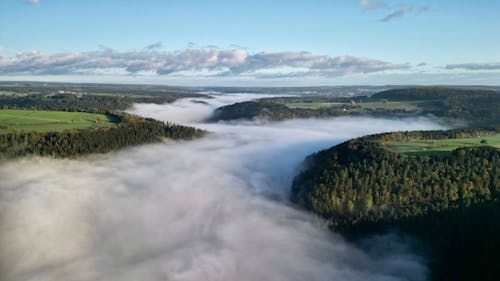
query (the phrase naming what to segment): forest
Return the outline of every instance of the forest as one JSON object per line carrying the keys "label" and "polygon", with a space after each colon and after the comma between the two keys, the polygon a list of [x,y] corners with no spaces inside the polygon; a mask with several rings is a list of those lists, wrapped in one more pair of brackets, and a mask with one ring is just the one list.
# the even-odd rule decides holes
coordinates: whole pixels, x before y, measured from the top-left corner
{"label": "forest", "polygon": [[164,138],[187,140],[202,136],[206,132],[195,128],[168,123],[118,112],[128,109],[135,103],[172,103],[179,97],[207,97],[195,89],[163,86],[143,85],[85,84],[28,82],[24,83],[12,82],[2,82],[0,86],[0,110],[14,109],[96,113],[103,114],[118,124],[111,126],[95,126],[91,128],[72,128],[63,131],[47,130],[26,130],[7,131],[0,134],[0,158],[10,158],[28,155],[37,155],[59,157],[75,157],[91,153],[102,153],[138,144],[157,142]]}
{"label": "forest", "polygon": [[421,104],[423,113],[431,113],[441,117],[454,118],[473,122],[473,126],[497,126],[500,122],[500,112],[497,105],[500,104],[500,95],[497,91],[479,89],[471,90],[451,88],[431,87],[421,87],[417,88],[395,89],[381,92],[376,94],[370,98],[374,99],[399,100],[423,100],[428,102]]}
{"label": "forest", "polygon": [[52,94],[48,95],[36,94],[30,94],[26,95],[0,95],[0,105],[1,109],[31,109],[42,110],[65,111],[75,111],[99,113],[108,110],[124,110],[132,106],[133,103],[169,103],[173,102],[177,99],[172,96],[139,96],[103,95],[86,95],[64,94]]}
{"label": "forest", "polygon": [[72,158],[91,153],[103,153],[139,144],[158,142],[165,138],[176,140],[188,140],[202,136],[207,132],[191,127],[183,126],[170,123],[166,123],[149,118],[145,118],[124,113],[110,112],[104,112],[111,118],[117,121],[117,125],[86,129],[59,131],[61,132],[38,132],[34,131],[28,132],[21,131],[9,132],[0,134],[0,158],[11,158],[28,155],[34,155],[58,157],[63,158],[68,157]]}
{"label": "forest", "polygon": [[[216,110],[213,115],[208,121],[222,121],[242,119],[256,119],[271,121],[279,121],[300,118],[324,118],[347,115],[356,116],[366,115],[359,111],[351,111],[345,112],[338,108],[320,108],[316,109],[304,108],[291,108],[280,102],[275,102],[271,99],[261,99],[263,100],[250,101],[237,103],[221,107]],[[347,102],[350,101],[343,98],[339,100]],[[382,114],[376,113],[370,115],[379,116]],[[295,101],[303,99],[294,98]],[[333,100],[338,101],[339,99],[335,99]],[[307,100],[311,98],[306,98]]]}
{"label": "forest", "polygon": [[305,161],[304,168],[293,181],[291,198],[293,202],[327,219],[331,227],[351,237],[369,233],[380,233],[392,229],[409,233],[429,245],[431,254],[435,259],[430,264],[434,280],[469,280],[473,277],[483,280],[496,280],[498,270],[495,263],[500,257],[500,251],[491,249],[500,245],[500,227],[497,220],[500,216],[500,149],[488,146],[466,147],[456,149],[447,155],[424,155],[409,157],[388,150],[383,144],[390,141],[414,139],[435,139],[480,136],[498,133],[498,128],[484,129],[464,129],[445,131],[396,132],[369,136],[351,140],[309,156]]}
{"label": "forest", "polygon": [[[256,101],[243,102],[221,107],[216,110],[213,117],[209,121],[244,119],[252,119],[256,118],[273,121],[277,121],[298,118],[323,118],[348,115],[352,116],[397,117],[411,116],[432,114],[447,119],[456,119],[468,122],[469,126],[495,126],[500,124],[500,111],[496,108],[500,101],[500,93],[492,90],[470,89],[461,89],[442,87],[414,87],[416,88],[394,89],[380,92],[370,96],[361,95],[352,97],[335,97],[313,96],[264,98]],[[321,103],[319,102],[346,103],[345,107],[295,108],[287,106],[288,103]],[[414,109],[391,108],[383,105],[379,107],[364,107],[363,103],[381,102],[413,102]],[[351,102],[357,106],[350,106]]]}

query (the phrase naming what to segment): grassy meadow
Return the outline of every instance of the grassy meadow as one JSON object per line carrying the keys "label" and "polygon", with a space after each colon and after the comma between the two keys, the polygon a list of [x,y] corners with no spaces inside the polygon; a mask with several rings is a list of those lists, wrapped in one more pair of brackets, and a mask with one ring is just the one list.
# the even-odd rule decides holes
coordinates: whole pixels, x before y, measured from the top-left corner
{"label": "grassy meadow", "polygon": [[[361,109],[372,109],[397,110],[401,110],[410,111],[417,110],[419,104],[427,101],[388,101],[384,102],[380,101],[371,101],[367,102],[360,102],[355,104],[361,106]],[[343,104],[350,105],[350,103],[334,102],[306,102],[302,103],[286,103],[285,105],[291,109],[298,108],[310,109],[331,108],[340,108]]]}
{"label": "grassy meadow", "polygon": [[96,114],[81,112],[68,112],[50,111],[28,110],[0,110],[0,133],[16,131],[36,131],[40,132],[49,131],[60,131],[76,129],[81,129],[97,127],[106,127],[117,123],[112,117],[102,114]]}
{"label": "grassy meadow", "polygon": [[417,110],[417,103],[419,102],[407,101],[391,101],[385,102],[378,101],[374,102],[366,102],[358,103],[358,105],[360,105],[362,109],[375,109],[394,110],[403,110],[410,111]]}
{"label": "grassy meadow", "polygon": [[309,103],[305,102],[303,103],[286,103],[285,105],[290,108],[294,109],[295,108],[315,109],[324,108],[339,108],[345,103],[337,102],[311,102]]}
{"label": "grassy meadow", "polygon": [[[482,146],[486,145],[500,148],[500,134],[493,135],[476,138],[450,139],[428,140],[420,140],[410,141],[394,142],[386,145],[386,147],[395,152],[409,156],[424,155],[439,154],[444,155],[459,147]],[[481,143],[482,139],[486,141],[486,143]]]}

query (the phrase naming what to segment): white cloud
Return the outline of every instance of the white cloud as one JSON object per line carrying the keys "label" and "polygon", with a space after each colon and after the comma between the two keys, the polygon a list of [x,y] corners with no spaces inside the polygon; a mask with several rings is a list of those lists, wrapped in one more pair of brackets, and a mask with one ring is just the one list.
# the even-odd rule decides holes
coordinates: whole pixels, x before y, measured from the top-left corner
{"label": "white cloud", "polygon": [[251,53],[243,49],[191,48],[176,52],[160,51],[156,50],[162,43],[155,43],[141,50],[121,52],[106,48],[97,51],[81,52],[45,53],[34,51],[19,53],[12,57],[0,57],[0,75],[53,75],[97,73],[107,69],[121,69],[130,74],[153,73],[160,75],[198,75],[205,73],[204,75],[233,76],[243,75],[252,76],[258,71],[285,68],[297,69],[304,76],[334,77],[358,73],[370,73],[391,70],[401,70],[410,68],[409,64],[398,64],[367,58],[348,56],[341,56],[333,57],[325,55],[318,55],[307,52],[267,52]]}

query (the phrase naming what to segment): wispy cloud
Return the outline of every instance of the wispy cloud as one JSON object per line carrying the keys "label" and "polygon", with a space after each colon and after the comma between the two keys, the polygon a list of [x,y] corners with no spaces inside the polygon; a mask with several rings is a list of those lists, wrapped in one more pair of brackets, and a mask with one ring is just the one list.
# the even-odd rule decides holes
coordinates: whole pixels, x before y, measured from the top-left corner
{"label": "wispy cloud", "polygon": [[389,7],[387,4],[381,1],[376,1],[376,2],[369,0],[359,0],[360,4],[363,8],[367,10],[374,9],[382,9],[380,8],[388,9]]}
{"label": "wispy cloud", "polygon": [[40,4],[40,0],[24,0],[25,3],[32,5],[38,6]]}
{"label": "wispy cloud", "polygon": [[471,71],[478,70],[500,70],[500,62],[495,62],[497,63],[474,63],[454,64],[450,64],[445,66],[445,69],[454,70],[454,69],[471,70]]}
{"label": "wispy cloud", "polygon": [[149,50],[158,49],[156,48],[161,48],[163,46],[162,42],[158,41],[158,42],[151,44],[145,47],[145,49]]}
{"label": "wispy cloud", "polygon": [[35,51],[18,53],[14,57],[0,57],[0,75],[52,75],[75,74],[93,74],[108,70],[129,74],[135,74],[154,73],[158,75],[175,75],[236,76],[240,75],[251,76],[276,75],[280,69],[288,69],[287,74],[280,73],[282,75],[321,76],[328,77],[406,69],[411,67],[407,64],[396,64],[375,59],[349,56],[336,56],[318,55],[307,52],[265,52],[251,53],[245,49],[190,48],[176,52],[162,51],[156,49],[162,45],[156,42],[143,49],[132,51],[121,52],[108,48],[102,48],[96,51],[80,52],[46,53]]}
{"label": "wispy cloud", "polygon": [[413,10],[413,6],[405,6],[405,7],[398,9],[389,14],[380,20],[380,21],[385,22],[391,21],[391,20],[402,17],[403,16],[408,13],[409,13]]}
{"label": "wispy cloud", "polygon": [[402,17],[407,14],[415,10],[415,15],[419,15],[429,10],[431,8],[426,5],[414,6],[416,5],[407,5],[403,7],[397,8],[386,3],[387,2],[381,1],[363,0],[359,0],[359,4],[361,5],[364,10],[372,10],[383,9],[390,12],[378,21],[384,22],[388,22],[394,19]]}

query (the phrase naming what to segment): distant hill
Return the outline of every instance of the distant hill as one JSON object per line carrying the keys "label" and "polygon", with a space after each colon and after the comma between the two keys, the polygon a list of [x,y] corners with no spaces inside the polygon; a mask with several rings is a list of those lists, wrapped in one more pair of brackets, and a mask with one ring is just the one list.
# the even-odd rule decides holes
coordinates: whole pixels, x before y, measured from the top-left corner
{"label": "distant hill", "polygon": [[243,119],[261,119],[276,121],[298,118],[324,118],[343,115],[358,116],[400,117],[432,114],[443,118],[463,120],[471,126],[498,126],[500,122],[500,112],[497,108],[500,104],[500,93],[490,90],[437,87],[412,87],[414,88],[394,89],[380,92],[370,96],[338,97],[310,96],[265,98],[256,101],[242,102],[218,108],[210,120],[213,121]]}
{"label": "distant hill", "polygon": [[171,103],[175,101],[179,98],[196,97],[208,97],[199,90],[193,88],[147,85],[96,84],[84,83],[62,83],[22,82],[0,82],[0,109],[19,109],[17,108],[29,109],[67,111],[98,112],[102,112],[108,110],[124,110],[132,106],[133,103]]}
{"label": "distant hill", "polygon": [[428,103],[422,103],[421,106],[424,112],[432,113],[439,116],[464,120],[472,123],[476,126],[496,126],[500,125],[500,93],[490,90],[471,90],[450,88],[428,87],[417,87],[419,88],[395,89],[382,92],[375,94],[370,98],[383,100],[382,99],[399,101],[418,100],[428,101]]}

